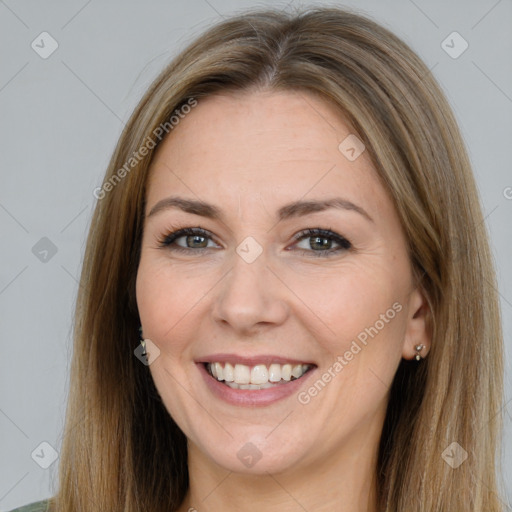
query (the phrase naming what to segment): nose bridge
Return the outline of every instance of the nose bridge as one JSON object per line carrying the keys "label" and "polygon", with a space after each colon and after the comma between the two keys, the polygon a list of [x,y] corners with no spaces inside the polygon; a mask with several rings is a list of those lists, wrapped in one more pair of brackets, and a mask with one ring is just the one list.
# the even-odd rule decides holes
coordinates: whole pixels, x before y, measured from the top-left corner
{"label": "nose bridge", "polygon": [[286,307],[283,296],[278,290],[275,281],[276,279],[267,267],[268,261],[267,251],[253,237],[247,237],[237,247],[231,258],[231,268],[219,289],[214,308],[216,320],[227,322],[235,329],[248,330],[260,323],[281,323],[286,318]]}

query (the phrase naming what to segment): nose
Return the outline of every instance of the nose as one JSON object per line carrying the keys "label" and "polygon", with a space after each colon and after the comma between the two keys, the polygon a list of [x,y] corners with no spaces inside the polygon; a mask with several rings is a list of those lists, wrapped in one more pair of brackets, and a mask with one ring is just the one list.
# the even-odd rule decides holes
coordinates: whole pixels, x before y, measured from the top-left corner
{"label": "nose", "polygon": [[238,253],[234,253],[232,268],[216,288],[217,294],[214,299],[213,314],[214,321],[230,327],[239,334],[248,335],[256,332],[265,326],[280,325],[286,320],[289,311],[286,301],[286,288],[267,265],[267,259],[264,251],[256,260],[249,263],[240,257]]}

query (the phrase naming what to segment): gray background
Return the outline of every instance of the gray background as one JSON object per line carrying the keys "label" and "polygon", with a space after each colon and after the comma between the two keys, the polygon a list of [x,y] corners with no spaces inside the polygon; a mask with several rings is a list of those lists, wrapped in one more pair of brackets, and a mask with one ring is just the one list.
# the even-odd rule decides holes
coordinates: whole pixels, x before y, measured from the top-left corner
{"label": "gray background", "polygon": [[[86,233],[95,202],[92,192],[100,183],[122,126],[147,86],[170,58],[197,34],[217,20],[243,8],[287,3],[215,0],[160,1],[82,0],[62,1],[0,0],[0,46],[2,50],[0,73],[0,174],[0,223],[1,227],[0,304],[2,355],[0,362],[0,511],[53,495],[57,462],[44,470],[39,464],[50,463],[51,449],[39,443],[47,442],[59,452],[69,379],[72,315]],[[497,266],[507,352],[506,398],[500,411],[505,421],[504,469],[507,486],[502,501],[512,504],[512,287],[511,252],[512,182],[510,151],[512,135],[512,0],[433,1],[419,0],[330,2],[359,8],[395,32],[415,49],[438,78],[452,105],[464,135],[478,181]],[[30,45],[45,30],[60,46],[45,60]],[[441,43],[455,30],[470,44],[458,58],[451,57]],[[453,53],[463,42],[455,39]],[[51,47],[47,38],[44,50]]]}

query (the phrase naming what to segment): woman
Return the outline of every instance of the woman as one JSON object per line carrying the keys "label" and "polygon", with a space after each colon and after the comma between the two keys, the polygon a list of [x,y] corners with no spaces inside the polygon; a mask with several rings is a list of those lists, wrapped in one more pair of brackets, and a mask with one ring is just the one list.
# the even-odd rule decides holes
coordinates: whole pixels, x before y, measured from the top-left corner
{"label": "woman", "polygon": [[503,510],[497,473],[502,392],[502,335],[489,246],[470,163],[449,105],[425,65],[401,40],[369,19],[340,9],[320,7],[293,16],[277,11],[252,12],[219,23],[188,47],[158,77],[135,110],[120,139],[102,186],[95,191],[98,201],[87,244],[77,306],[72,377],[57,496],[47,502],[50,511],[144,511],[293,510],[494,512]]}

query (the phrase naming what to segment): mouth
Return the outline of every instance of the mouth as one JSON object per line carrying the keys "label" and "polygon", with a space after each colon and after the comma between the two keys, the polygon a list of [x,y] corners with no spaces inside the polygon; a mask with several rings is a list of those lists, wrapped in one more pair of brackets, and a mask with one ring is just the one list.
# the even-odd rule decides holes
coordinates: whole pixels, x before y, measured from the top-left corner
{"label": "mouth", "polygon": [[239,363],[233,363],[225,361],[215,361],[202,363],[206,371],[212,378],[230,388],[238,390],[262,390],[285,385],[302,378],[309,372],[317,366],[310,363],[281,363],[275,362],[268,364],[256,364],[251,366]]}

